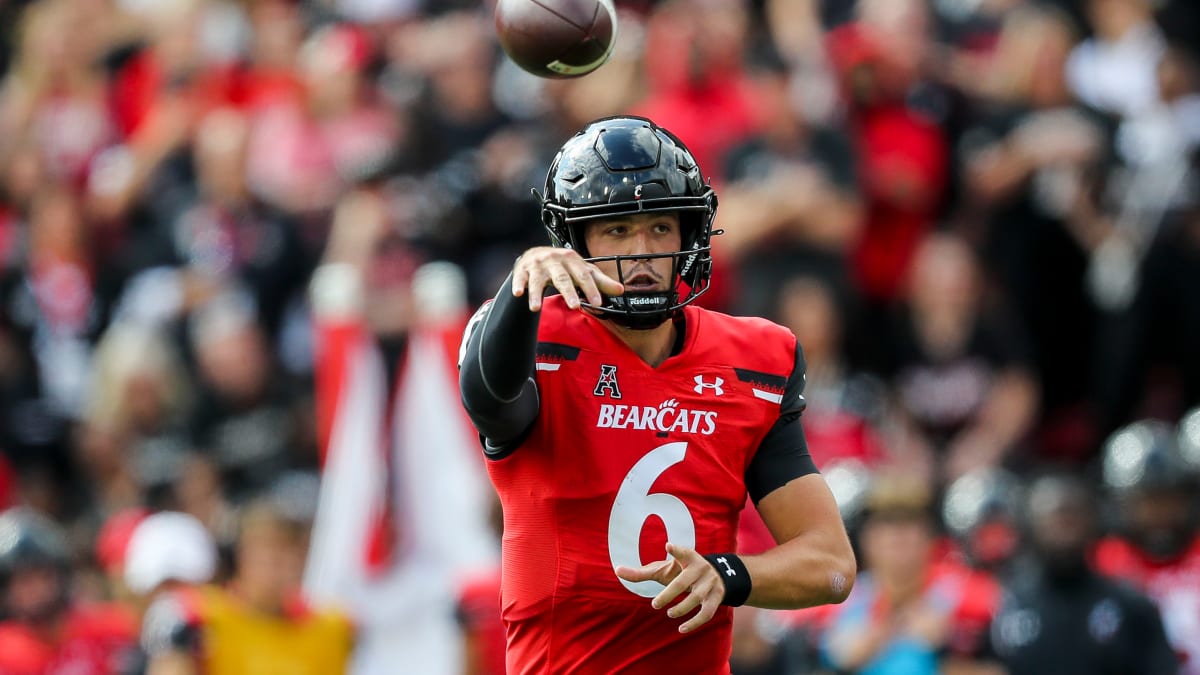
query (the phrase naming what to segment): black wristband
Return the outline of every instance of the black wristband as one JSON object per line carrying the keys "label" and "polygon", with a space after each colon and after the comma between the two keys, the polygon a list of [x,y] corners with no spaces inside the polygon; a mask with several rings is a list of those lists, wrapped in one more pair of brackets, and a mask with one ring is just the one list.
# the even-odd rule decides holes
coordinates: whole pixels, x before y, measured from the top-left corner
{"label": "black wristband", "polygon": [[704,555],[705,559],[714,567],[724,582],[725,592],[722,604],[735,607],[743,605],[751,594],[752,584],[748,571],[740,557],[732,553]]}

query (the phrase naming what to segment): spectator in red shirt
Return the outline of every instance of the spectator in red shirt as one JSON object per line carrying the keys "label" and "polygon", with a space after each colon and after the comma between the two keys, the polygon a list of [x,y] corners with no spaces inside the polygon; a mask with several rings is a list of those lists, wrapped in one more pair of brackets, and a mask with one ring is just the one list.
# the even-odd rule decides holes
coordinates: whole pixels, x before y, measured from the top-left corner
{"label": "spectator in red shirt", "polygon": [[688,145],[701,167],[721,167],[724,154],[755,130],[758,101],[746,77],[743,56],[748,38],[749,16],[744,2],[701,2],[697,0],[666,3],[650,17],[646,25],[645,62],[649,94],[635,109],[633,113],[655,119],[670,120],[672,130]]}
{"label": "spectator in red shirt", "polygon": [[389,161],[401,134],[396,115],[383,104],[366,71],[372,57],[372,44],[361,30],[347,24],[325,26],[312,34],[300,49],[297,66],[305,89],[305,98],[299,101],[282,99],[271,105],[265,105],[254,115],[247,158],[247,180],[256,196],[270,204],[292,213],[324,213],[331,209],[340,194],[359,179],[380,169]]}
{"label": "spectator in red shirt", "polygon": [[920,80],[919,66],[928,50],[928,17],[921,3],[896,1],[863,3],[859,20],[829,33],[829,53],[841,84],[849,114],[850,132],[857,138],[860,183],[866,210],[862,236],[851,258],[862,291],[871,304],[885,304],[898,297],[910,262],[922,237],[938,216],[947,177],[948,149],[943,132],[936,123],[909,106],[907,96]]}

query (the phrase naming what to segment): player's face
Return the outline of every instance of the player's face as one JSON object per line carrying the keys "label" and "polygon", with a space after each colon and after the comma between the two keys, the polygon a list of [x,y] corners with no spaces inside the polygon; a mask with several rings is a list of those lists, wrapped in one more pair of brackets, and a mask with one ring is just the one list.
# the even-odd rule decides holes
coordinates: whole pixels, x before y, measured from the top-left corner
{"label": "player's face", "polygon": [[1127,506],[1135,539],[1144,550],[1156,557],[1168,557],[1173,555],[1189,541],[1194,527],[1191,521],[1192,507],[1192,496],[1185,490],[1147,490],[1133,495]]}
{"label": "player's face", "polygon": [[[590,257],[651,255],[678,252],[681,246],[681,232],[678,214],[673,212],[640,214],[594,221],[585,228],[584,239]],[[622,261],[618,272],[618,261],[602,261],[595,264],[613,279],[622,279],[627,291],[646,292],[667,291],[673,286],[675,258],[670,257]]]}
{"label": "player's face", "polygon": [[5,606],[10,613],[21,619],[31,620],[43,617],[54,607],[60,592],[59,586],[61,582],[58,572],[49,568],[26,568],[13,573],[9,581]]}

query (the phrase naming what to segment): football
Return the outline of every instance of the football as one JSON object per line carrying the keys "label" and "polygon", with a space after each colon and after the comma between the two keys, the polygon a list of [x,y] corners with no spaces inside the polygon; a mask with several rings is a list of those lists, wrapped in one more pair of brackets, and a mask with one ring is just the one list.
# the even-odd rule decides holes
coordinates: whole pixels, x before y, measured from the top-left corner
{"label": "football", "polygon": [[607,61],[616,39],[617,19],[612,0],[497,0],[495,12],[495,25],[500,44],[509,57],[524,70],[541,77],[558,79],[580,77],[595,70]]}

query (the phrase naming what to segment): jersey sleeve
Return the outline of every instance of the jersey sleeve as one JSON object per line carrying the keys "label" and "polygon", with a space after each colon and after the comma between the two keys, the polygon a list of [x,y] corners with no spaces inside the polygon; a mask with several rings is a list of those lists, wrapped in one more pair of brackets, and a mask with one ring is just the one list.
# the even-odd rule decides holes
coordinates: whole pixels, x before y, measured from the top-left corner
{"label": "jersey sleeve", "polygon": [[806,405],[804,394],[806,366],[800,344],[795,347],[795,361],[793,369],[787,380],[780,406],[779,416],[758,447],[745,472],[745,484],[752,500],[756,504],[764,497],[792,480],[818,471],[808,450],[800,419]]}
{"label": "jersey sleeve", "polygon": [[537,418],[540,405],[533,372],[540,314],[529,311],[523,298],[516,298],[510,291],[513,279],[510,274],[494,299],[480,308],[468,323],[459,355],[459,378],[461,401],[482,440],[485,453],[489,458],[498,459],[508,455],[519,446]]}

